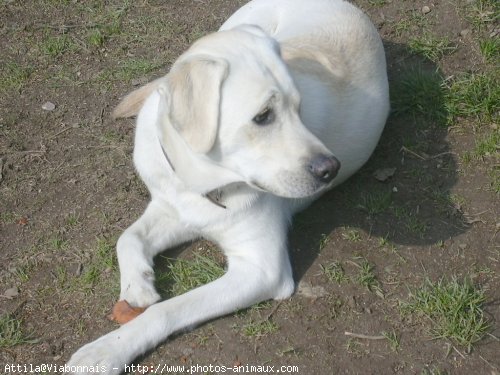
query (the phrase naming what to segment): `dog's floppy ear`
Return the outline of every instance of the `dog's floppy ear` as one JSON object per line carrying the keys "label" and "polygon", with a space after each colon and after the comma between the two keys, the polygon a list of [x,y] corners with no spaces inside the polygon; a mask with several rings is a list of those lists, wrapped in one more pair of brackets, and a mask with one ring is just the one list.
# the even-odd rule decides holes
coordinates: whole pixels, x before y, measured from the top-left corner
{"label": "dog's floppy ear", "polygon": [[165,77],[162,77],[149,83],[130,93],[124,98],[120,102],[112,112],[112,118],[114,119],[131,117],[137,115],[142,107],[145,101],[149,96],[152,93],[156,90],[161,83],[165,81]]}
{"label": "dog's floppy ear", "polygon": [[222,83],[227,75],[228,71],[228,65],[226,61],[206,56],[192,56],[175,64],[167,77],[169,90],[170,101],[168,115],[171,122],[194,152],[207,153],[211,149],[215,141],[219,122],[219,118]]}

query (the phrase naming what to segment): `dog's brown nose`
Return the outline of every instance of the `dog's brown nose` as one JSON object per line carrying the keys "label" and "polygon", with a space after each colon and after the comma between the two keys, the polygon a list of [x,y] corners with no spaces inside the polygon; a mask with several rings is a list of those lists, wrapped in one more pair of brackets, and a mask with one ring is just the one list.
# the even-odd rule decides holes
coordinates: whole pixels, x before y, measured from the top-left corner
{"label": "dog's brown nose", "polygon": [[309,170],[313,176],[314,176],[320,181],[324,183],[330,182],[337,174],[340,168],[340,163],[338,159],[333,156],[329,156],[321,154],[313,158],[309,165]]}

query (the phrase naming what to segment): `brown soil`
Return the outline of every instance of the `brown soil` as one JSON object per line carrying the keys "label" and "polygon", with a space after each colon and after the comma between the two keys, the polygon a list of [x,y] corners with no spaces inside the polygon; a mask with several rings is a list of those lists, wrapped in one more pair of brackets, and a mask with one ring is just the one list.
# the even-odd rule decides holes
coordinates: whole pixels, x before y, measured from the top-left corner
{"label": "brown soil", "polygon": [[[281,303],[274,302],[218,319],[186,333],[177,335],[136,363],[145,364],[281,365],[297,365],[301,374],[379,374],[400,373],[499,374],[500,368],[499,320],[500,260],[498,241],[498,197],[490,187],[492,159],[463,164],[460,157],[475,146],[476,132],[467,122],[451,129],[409,118],[391,118],[373,158],[355,177],[323,198],[295,219],[290,245],[296,279],[325,289],[315,299],[300,293]],[[204,1],[138,1],[126,7],[122,1],[3,1],[0,5],[0,61],[4,78],[9,66],[30,67],[24,84],[0,91],[0,295],[13,286],[19,289],[17,297],[0,299],[0,314],[8,313],[22,321],[22,330],[36,342],[0,349],[0,373],[8,373],[3,364],[65,363],[77,348],[117,327],[105,318],[118,298],[118,269],[110,250],[120,233],[140,215],[150,198],[134,171],[131,158],[134,124],[131,120],[111,121],[110,112],[124,94],[136,85],[163,74],[175,59],[196,37],[213,31],[244,2],[224,0]],[[406,46],[413,29],[395,33],[395,24],[426,4],[432,9],[427,16],[432,32],[457,44],[458,50],[442,59],[438,66],[445,77],[484,68],[476,39],[490,30],[476,31],[464,15],[462,1],[355,1],[373,18],[386,44],[391,83],[410,65],[419,64],[429,70],[437,66],[411,54]],[[407,299],[409,291],[426,279],[467,277],[486,290],[487,302],[484,308],[493,328],[469,353],[446,340],[432,340],[425,327],[428,322],[400,317],[398,301]],[[385,295],[384,300],[355,281],[338,284],[325,278],[320,266],[339,260],[350,278],[356,279],[358,256],[372,263]],[[366,192],[396,188],[390,209],[371,217],[358,206]],[[249,338],[242,328],[251,321],[264,320],[270,315],[278,330]],[[344,331],[375,336],[394,331],[400,338],[400,349],[392,350],[387,340],[351,339]],[[375,169],[397,167],[395,175],[383,184],[372,177]],[[67,46],[58,55],[48,46],[50,38],[67,38]],[[151,61],[150,67],[126,70],[125,61],[136,59]],[[97,29],[103,30],[103,43],[91,44],[89,35]],[[183,247],[182,258],[208,243],[202,242]],[[418,155],[429,155],[423,159],[401,148],[411,140]],[[52,112],[41,109],[48,100],[56,105]],[[88,271],[97,262],[97,272],[93,281]],[[397,214],[398,207],[412,216],[405,218]],[[99,256],[110,260],[109,266],[99,264]],[[118,31],[107,28],[117,19]],[[388,238],[389,244],[381,244],[380,238]],[[360,240],[348,236],[354,232]]]}

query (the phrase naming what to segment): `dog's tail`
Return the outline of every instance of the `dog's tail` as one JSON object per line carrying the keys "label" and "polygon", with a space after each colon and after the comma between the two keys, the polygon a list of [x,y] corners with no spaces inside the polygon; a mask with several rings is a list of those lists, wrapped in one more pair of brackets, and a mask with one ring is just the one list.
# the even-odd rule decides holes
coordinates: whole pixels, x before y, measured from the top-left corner
{"label": "dog's tail", "polygon": [[136,116],[139,112],[144,102],[149,96],[165,79],[165,77],[162,77],[151,82],[130,93],[122,99],[120,103],[116,107],[113,111],[112,114],[113,119],[122,118],[126,118]]}

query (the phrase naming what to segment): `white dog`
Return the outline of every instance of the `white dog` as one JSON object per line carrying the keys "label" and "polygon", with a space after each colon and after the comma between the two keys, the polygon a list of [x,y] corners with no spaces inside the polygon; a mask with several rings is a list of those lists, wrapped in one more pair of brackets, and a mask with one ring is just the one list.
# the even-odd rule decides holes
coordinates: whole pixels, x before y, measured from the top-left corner
{"label": "white dog", "polygon": [[[116,109],[115,115],[121,117],[138,114],[134,159],[137,170],[149,189],[152,199],[142,217],[123,233],[116,245],[121,275],[121,298],[134,306],[149,307],[145,312],[116,330],[83,347],[72,356],[68,364],[77,372],[85,373],[85,366],[105,366],[107,373],[116,374],[138,356],[162,342],[172,333],[268,299],[285,299],[294,292],[294,282],[287,249],[287,230],[292,214],[305,206],[329,188],[342,182],[362,166],[374,150],[384,126],[389,110],[388,85],[384,52],[379,35],[367,17],[350,3],[340,0],[254,0],[242,7],[215,33],[202,38],[177,60],[168,74],[128,95]],[[160,297],[154,288],[153,257],[168,248],[202,236],[217,243],[227,258],[227,272],[220,279],[158,304]]]}

